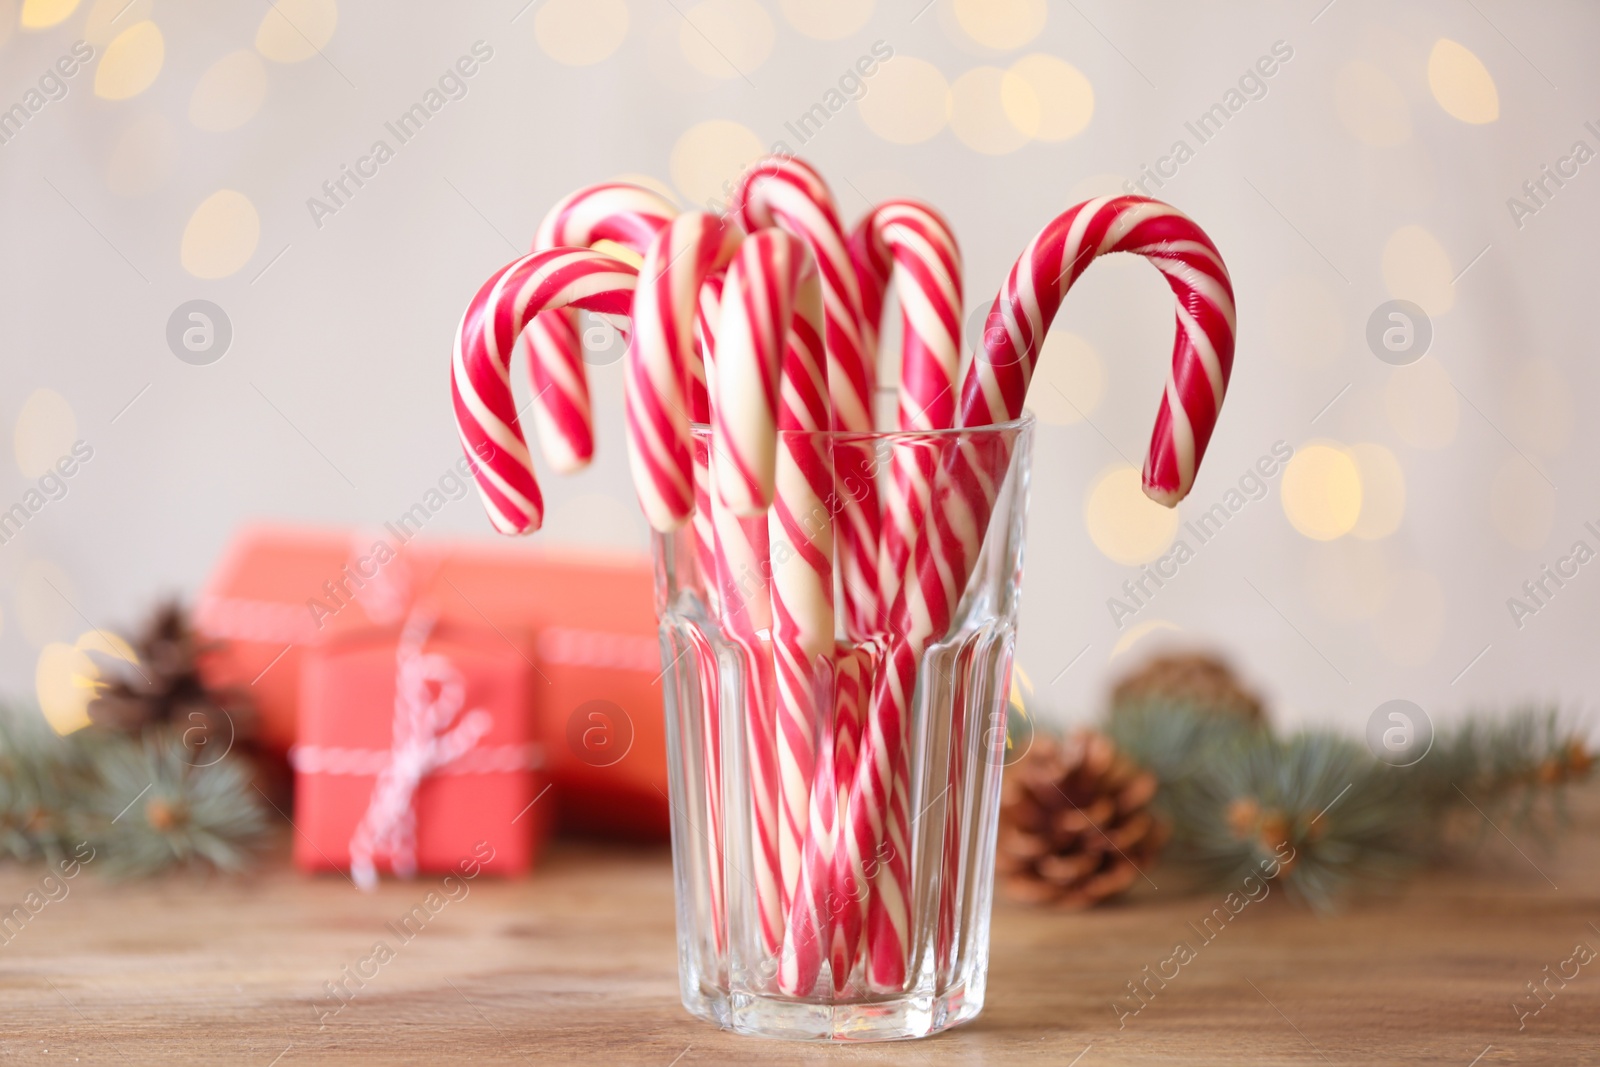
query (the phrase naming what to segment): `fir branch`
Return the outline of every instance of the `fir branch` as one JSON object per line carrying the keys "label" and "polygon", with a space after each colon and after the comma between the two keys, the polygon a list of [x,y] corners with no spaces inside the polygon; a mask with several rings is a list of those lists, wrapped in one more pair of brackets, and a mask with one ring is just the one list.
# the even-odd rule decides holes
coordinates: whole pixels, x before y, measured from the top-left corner
{"label": "fir branch", "polygon": [[37,710],[0,705],[0,853],[22,861],[58,859],[64,854],[72,799],[81,795],[90,775],[84,746],[71,738],[62,738],[55,733]]}
{"label": "fir branch", "polygon": [[1562,824],[1564,786],[1589,776],[1593,760],[1575,724],[1552,708],[1522,708],[1500,718],[1477,713],[1436,739],[1433,750],[1412,767],[1395,768],[1376,760],[1362,743],[1328,731],[1306,731],[1283,740],[1238,718],[1187,702],[1155,698],[1117,704],[1106,727],[1118,746],[1159,777],[1158,808],[1174,825],[1167,860],[1203,885],[1229,886],[1264,861],[1279,860],[1279,876],[1289,891],[1318,909],[1331,909],[1347,894],[1389,886],[1421,862],[1438,858],[1459,845],[1448,830],[1458,822],[1474,827],[1480,839],[1487,826],[1479,811],[1512,832],[1549,841]]}
{"label": "fir branch", "polygon": [[226,871],[240,870],[249,858],[251,845],[266,827],[264,811],[251,792],[247,764],[230,756],[208,765],[194,765],[194,754],[176,731],[148,731],[141,740],[109,740],[98,749],[94,762],[97,784],[87,801],[82,830],[105,858],[103,870],[113,877],[148,875],[174,865],[207,865]]}

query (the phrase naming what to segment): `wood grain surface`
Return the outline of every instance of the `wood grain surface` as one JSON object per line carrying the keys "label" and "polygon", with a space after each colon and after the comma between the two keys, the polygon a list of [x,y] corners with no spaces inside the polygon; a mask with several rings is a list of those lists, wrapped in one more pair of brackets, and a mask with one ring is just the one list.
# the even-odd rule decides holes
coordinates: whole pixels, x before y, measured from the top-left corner
{"label": "wood grain surface", "polygon": [[[306,878],[285,868],[286,841],[249,878],[183,877],[129,885],[108,884],[89,867],[70,882],[42,886],[45,869],[13,866],[0,869],[0,903],[6,910],[36,889],[48,903],[0,940],[0,1056],[37,1063],[516,1063],[664,1067],[760,1063],[965,1064],[1440,1064],[1452,1067],[1600,1063],[1600,958],[1582,967],[1570,962],[1579,942],[1600,950],[1600,804],[1589,789],[1560,854],[1515,849],[1491,831],[1491,845],[1467,868],[1428,873],[1393,898],[1369,901],[1331,918],[1307,913],[1276,892],[1245,909],[1120,1028],[1112,1004],[1181,940],[1200,943],[1192,928],[1220,901],[1144,886],[1124,904],[1068,915],[1001,904],[996,910],[988,1007],[975,1024],[921,1042],[843,1047],[784,1043],[726,1035],[691,1018],[678,1005],[669,855],[664,851],[563,843],[534,877],[517,883],[474,882],[449,900],[437,880],[387,884],[367,896],[339,876]],[[1516,1005],[1536,1006],[1526,984],[1576,970],[1576,978],[1550,979],[1542,1010],[1519,1021]],[[344,1005],[328,997],[324,983],[342,981],[352,994]],[[407,913],[426,915],[402,939],[395,931]],[[379,941],[391,946],[392,958],[373,958]]]}

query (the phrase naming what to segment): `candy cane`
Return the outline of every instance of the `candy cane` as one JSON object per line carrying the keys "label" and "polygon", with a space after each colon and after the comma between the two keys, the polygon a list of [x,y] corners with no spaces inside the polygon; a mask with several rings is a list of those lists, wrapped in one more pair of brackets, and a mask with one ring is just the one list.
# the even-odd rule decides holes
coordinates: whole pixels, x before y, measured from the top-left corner
{"label": "candy cane", "polygon": [[624,399],[630,466],[642,508],[654,529],[667,532],[684,523],[695,507],[695,480],[688,391],[695,348],[700,289],[710,274],[724,269],[735,253],[744,234],[714,215],[697,212],[680,216],[667,225],[650,244],[641,269],[633,309],[633,329],[626,356]]}
{"label": "candy cane", "polygon": [[960,357],[960,319],[962,299],[962,262],[956,238],[947,221],[930,206],[911,200],[891,200],[878,205],[858,223],[850,238],[850,250],[861,288],[868,353],[877,352],[878,330],[893,269],[902,271],[897,290],[904,324],[898,422],[900,430],[945,430],[954,424],[956,405],[955,381]]}
{"label": "candy cane", "polygon": [[[1144,491],[1160,503],[1172,507],[1188,492],[1215,423],[1232,366],[1235,314],[1231,283],[1220,255],[1202,230],[1173,207],[1140,196],[1091,200],[1064,213],[1042,230],[1015,265],[989,314],[983,347],[966,374],[961,405],[962,424],[975,427],[1019,417],[1043,339],[1067,291],[1096,257],[1118,251],[1143,255],[1165,274],[1177,304],[1177,330],[1170,373],[1145,466]],[[959,441],[951,450],[927,525],[913,548],[913,562],[890,615],[896,640],[880,682],[850,798],[850,825],[845,831],[854,855],[879,847],[893,789],[893,770],[906,756],[902,745],[922,649],[946,632],[974,566],[1011,456],[1004,445]],[[873,945],[873,982],[890,988],[904,963],[887,946]]]}
{"label": "candy cane", "polygon": [[[721,613],[721,598],[716,565],[716,531],[713,507],[718,506],[711,491],[709,436],[701,435],[694,439],[695,508],[692,517],[696,553],[702,588],[708,597],[707,611],[714,617]],[[701,286],[696,328],[698,343],[689,360],[689,392],[690,414],[694,424],[710,423],[710,404],[707,383],[714,361],[715,324],[720,317],[720,301],[723,281],[721,276],[713,275]]]}
{"label": "candy cane", "polygon": [[1143,487],[1149,497],[1170,508],[1187,494],[1212,433],[1231,372],[1235,327],[1233,292],[1226,268],[1208,236],[1180,211],[1161,202],[1134,196],[1094,199],[1064,213],[1036,236],[1010,273],[986,323],[983,352],[973,362],[962,384],[961,422],[968,427],[1018,418],[1044,338],[1066,292],[1094,258],[1114,251],[1142,254],[1163,272],[1177,300],[1177,330],[1170,371],[1143,471]]}
{"label": "candy cane", "polygon": [[[874,676],[881,652],[880,642],[875,639],[854,646],[839,655],[836,671],[836,696],[833,775],[834,824],[823,828],[831,832],[832,858],[828,865],[826,898],[834,928],[830,946],[832,977],[836,991],[842,992],[849,980],[855,961],[853,953],[865,915],[866,901],[839,894],[838,865],[851,859],[841,847],[840,829],[847,824],[849,785],[854,777]],[[828,786],[820,778],[813,793]]]}
{"label": "candy cane", "polygon": [[[558,473],[573,473],[592,460],[594,443],[589,387],[575,311],[565,310],[537,316],[524,335],[534,392],[533,419],[542,454]],[[626,183],[605,183],[578,190],[557,203],[540,224],[532,247],[535,252],[560,247],[587,247],[607,239],[643,255],[656,234],[677,214],[677,209],[657,193]]]}
{"label": "candy cane", "polygon": [[509,365],[517,340],[530,320],[540,312],[571,307],[604,314],[627,315],[637,280],[634,268],[601,253],[577,249],[558,249],[524,256],[496,272],[471,300],[458,328],[452,363],[452,395],[459,438],[473,466],[474,480],[493,524],[503,534],[531,533],[542,524],[543,502],[510,388]]}
{"label": "candy cane", "polygon": [[[889,201],[876,207],[858,225],[851,239],[851,251],[861,283],[869,347],[876,352],[877,330],[893,269],[898,268],[898,290],[904,324],[897,426],[903,431],[943,430],[953,427],[956,409],[956,377],[960,360],[961,262],[957,241],[947,222],[933,209],[914,201]],[[892,604],[909,557],[909,546],[926,504],[929,470],[919,469],[915,460],[930,457],[927,449],[901,448],[894,453],[895,469],[885,501],[878,571],[878,590],[884,604]]]}
{"label": "candy cane", "polygon": [[[826,328],[827,386],[832,408],[831,428],[851,432],[871,431],[874,373],[862,336],[863,313],[860,289],[831,193],[822,178],[807,165],[789,157],[775,156],[761,161],[747,172],[734,193],[734,210],[747,231],[776,226],[804,240],[815,261],[821,280]],[[875,629],[881,608],[876,593],[876,565],[880,512],[870,461],[841,456],[839,479],[854,491],[840,494],[839,564],[846,631],[860,638]]]}
{"label": "candy cane", "polygon": [[[832,489],[831,453],[824,433],[830,422],[822,338],[821,291],[803,244],[784,232],[766,229],[747,239],[729,270],[724,289],[712,399],[716,446],[712,460],[716,481],[726,503],[736,512],[753,516],[768,510],[772,600],[772,638],[778,695],[776,743],[779,772],[779,832],[780,906],[806,909],[815,923],[825,923],[818,893],[802,875],[818,733],[830,693],[833,642],[832,530],[826,500]],[[785,945],[785,974],[816,970],[808,961],[826,950],[822,935],[810,930],[799,945],[792,937]],[[796,965],[794,952],[807,955]]]}
{"label": "candy cane", "polygon": [[[856,226],[850,247],[861,282],[869,343],[875,348],[884,299],[891,277],[896,278],[903,321],[898,426],[903,431],[942,430],[953,426],[956,406],[955,382],[959,366],[962,277],[959,247],[949,224],[934,209],[914,201],[890,201],[878,206]],[[910,558],[910,547],[927,513],[936,458],[934,450],[915,440],[892,448],[892,471],[886,488],[878,562],[878,592],[881,604],[892,605]],[[910,894],[910,869],[905,846],[911,834],[906,803],[892,805],[888,830],[889,849],[875,879],[868,919],[880,927],[904,925],[895,917],[904,909]],[[901,760],[894,769],[896,799],[909,794],[909,760]]]}

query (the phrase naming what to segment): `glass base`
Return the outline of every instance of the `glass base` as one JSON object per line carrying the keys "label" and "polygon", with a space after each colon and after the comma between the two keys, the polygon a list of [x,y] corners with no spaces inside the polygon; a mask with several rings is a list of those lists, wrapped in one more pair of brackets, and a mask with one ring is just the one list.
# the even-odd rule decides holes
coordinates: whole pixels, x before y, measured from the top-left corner
{"label": "glass base", "polygon": [[685,1007],[697,1017],[732,1032],[784,1040],[837,1042],[846,1043],[902,1040],[928,1037],[969,1021],[978,1015],[983,1005],[982,993],[958,988],[940,996],[901,996],[865,1002],[826,1004],[744,993],[729,995],[721,991],[706,990],[684,996]]}

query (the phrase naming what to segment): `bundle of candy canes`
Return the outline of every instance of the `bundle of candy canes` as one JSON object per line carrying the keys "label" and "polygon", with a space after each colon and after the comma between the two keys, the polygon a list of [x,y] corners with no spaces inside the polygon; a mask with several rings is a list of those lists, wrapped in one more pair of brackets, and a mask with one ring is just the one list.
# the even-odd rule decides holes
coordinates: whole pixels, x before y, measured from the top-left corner
{"label": "bundle of candy canes", "polygon": [[[784,993],[811,993],[826,961],[839,991],[856,975],[867,990],[897,990],[905,984],[910,948],[910,720],[920,659],[953,624],[1010,462],[1004,450],[974,448],[959,435],[929,435],[936,447],[892,447],[886,465],[871,445],[880,368],[880,320],[893,295],[902,321],[895,431],[936,431],[993,426],[1019,419],[1046,333],[1071,286],[1098,255],[1136,252],[1161,270],[1176,298],[1176,342],[1142,477],[1146,494],[1171,507],[1188,493],[1218,416],[1231,368],[1235,325],[1231,282],[1215,246],[1198,226],[1171,206],[1135,195],[1094,199],[1064,212],[1031,240],[994,299],[977,352],[961,354],[962,265],[955,237],[937,210],[907,199],[877,205],[847,234],[827,186],[814,170],[793,158],[771,157],[745,173],[727,217],[678,210],[649,189],[614,182],[580,190],[555,205],[539,229],[531,253],[496,271],[473,298],[459,326],[451,371],[456,422],[491,520],[505,534],[537,530],[544,506],[509,379],[514,352],[524,350],[532,384],[531,414],[544,459],[559,472],[578,470],[592,458],[595,437],[576,312],[604,315],[628,333],[624,393],[628,456],[642,510],[656,531],[688,529],[713,618],[745,659],[744,724],[758,932]],[[724,923],[722,757],[713,648],[699,640],[712,919],[721,949]],[[938,903],[939,952],[948,954],[953,894]],[[944,864],[959,863],[959,848],[947,841]]]}

